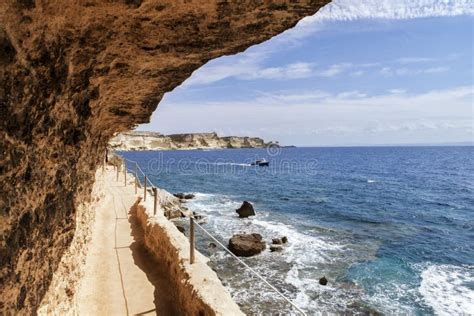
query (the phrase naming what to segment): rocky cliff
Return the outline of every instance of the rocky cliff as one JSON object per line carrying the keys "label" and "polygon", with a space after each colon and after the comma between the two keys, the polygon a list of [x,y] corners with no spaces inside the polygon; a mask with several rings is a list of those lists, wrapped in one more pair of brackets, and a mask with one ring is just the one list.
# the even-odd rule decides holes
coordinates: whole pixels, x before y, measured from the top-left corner
{"label": "rocky cliff", "polygon": [[135,150],[159,150],[182,149],[203,149],[207,148],[211,149],[230,148],[264,148],[268,146],[274,146],[278,143],[266,143],[263,139],[256,137],[245,137],[233,136],[221,137],[214,133],[198,133],[180,134],[164,135],[154,132],[124,132],[111,139],[109,143],[110,147],[116,150],[126,151]]}
{"label": "rocky cliff", "polygon": [[78,205],[89,198],[96,168],[102,162],[108,141],[115,133],[129,130],[141,123],[146,123],[164,94],[182,83],[196,69],[213,58],[242,51],[249,46],[263,41],[293,26],[302,17],[313,14],[330,0],[242,0],[238,1],[222,0],[1,0],[0,6],[0,191],[0,312],[15,310],[24,313],[34,313],[48,286],[64,252],[69,246],[75,232]]}

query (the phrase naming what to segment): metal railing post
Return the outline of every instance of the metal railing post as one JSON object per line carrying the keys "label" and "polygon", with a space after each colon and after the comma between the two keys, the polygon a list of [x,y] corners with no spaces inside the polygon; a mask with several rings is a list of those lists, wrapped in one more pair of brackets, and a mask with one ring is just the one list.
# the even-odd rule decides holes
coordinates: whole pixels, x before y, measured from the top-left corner
{"label": "metal railing post", "polygon": [[190,263],[193,264],[195,260],[195,245],[194,226],[194,220],[192,216],[190,216],[190,234],[189,238],[190,244]]}
{"label": "metal railing post", "polygon": [[124,185],[126,186],[127,181],[126,177],[127,173],[127,169],[125,159],[123,164],[124,168]]}
{"label": "metal railing post", "polygon": [[147,177],[145,174],[144,179],[144,201],[146,201],[147,185]]}
{"label": "metal railing post", "polygon": [[158,188],[154,187],[153,187],[152,191],[153,189],[154,201],[154,215],[158,214],[157,213],[157,189]]}
{"label": "metal railing post", "polygon": [[135,194],[137,194],[138,180],[137,165],[136,163],[135,165]]}

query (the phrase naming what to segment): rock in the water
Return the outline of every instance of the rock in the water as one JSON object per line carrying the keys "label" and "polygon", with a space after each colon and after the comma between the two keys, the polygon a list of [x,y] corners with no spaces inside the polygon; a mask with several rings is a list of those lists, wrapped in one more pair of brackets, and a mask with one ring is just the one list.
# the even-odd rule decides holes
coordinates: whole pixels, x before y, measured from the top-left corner
{"label": "rock in the water", "polygon": [[239,214],[240,219],[241,218],[245,218],[251,216],[255,216],[255,212],[253,207],[251,203],[247,201],[244,201],[241,207],[235,211]]}
{"label": "rock in the water", "polygon": [[173,195],[181,200],[189,199],[193,199],[195,196],[194,194],[188,193],[177,193],[173,194]]}
{"label": "rock in the water", "polygon": [[208,246],[208,247],[212,249],[217,247],[217,245],[215,243],[211,242],[210,242]]}
{"label": "rock in the water", "polygon": [[288,238],[285,236],[281,238],[282,243],[284,244],[288,242]]}
{"label": "rock in the water", "polygon": [[273,238],[272,240],[272,244],[278,245],[276,244],[282,244],[282,240],[278,238]]}
{"label": "rock in the water", "polygon": [[180,199],[184,199],[184,193],[177,193],[173,194],[174,196]]}
{"label": "rock in the water", "polygon": [[271,245],[270,247],[270,251],[273,252],[282,251],[283,249],[284,248],[280,245]]}
{"label": "rock in the water", "polygon": [[327,285],[328,281],[326,277],[324,275],[321,279],[320,277],[319,284],[321,285],[325,285],[323,286]]}
{"label": "rock in the water", "polygon": [[262,235],[255,233],[251,234],[237,234],[230,238],[228,247],[234,254],[238,256],[247,257],[255,255],[263,251],[266,247],[266,243],[262,239]]}
{"label": "rock in the water", "polygon": [[180,232],[184,234],[185,232],[185,228],[184,227],[180,225],[176,225],[176,227]]}

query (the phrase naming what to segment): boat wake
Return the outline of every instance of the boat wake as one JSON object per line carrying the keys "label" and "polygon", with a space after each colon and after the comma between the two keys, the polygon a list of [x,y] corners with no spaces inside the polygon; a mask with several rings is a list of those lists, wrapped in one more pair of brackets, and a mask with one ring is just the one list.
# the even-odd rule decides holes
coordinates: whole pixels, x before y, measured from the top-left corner
{"label": "boat wake", "polygon": [[242,166],[246,167],[248,166],[252,166],[251,164],[247,163],[241,163],[223,162],[205,162],[200,161],[196,162],[189,162],[198,165],[213,165],[220,166],[220,165],[224,166],[228,165],[229,166]]}

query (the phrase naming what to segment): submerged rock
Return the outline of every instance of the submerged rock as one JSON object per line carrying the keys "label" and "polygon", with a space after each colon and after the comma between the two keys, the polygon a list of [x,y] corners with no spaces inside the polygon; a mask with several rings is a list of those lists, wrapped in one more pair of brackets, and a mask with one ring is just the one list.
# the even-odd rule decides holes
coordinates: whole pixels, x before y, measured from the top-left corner
{"label": "submerged rock", "polygon": [[249,257],[258,254],[263,251],[266,247],[266,243],[262,239],[261,235],[257,233],[251,234],[237,234],[230,238],[228,247],[230,251],[234,253],[235,255],[245,257]]}
{"label": "submerged rock", "polygon": [[282,244],[286,244],[288,242],[288,238],[285,236],[281,237],[283,238],[273,238],[272,240],[272,244],[278,245]]}
{"label": "submerged rock", "polygon": [[283,247],[280,245],[271,245],[270,247],[270,251],[273,252],[278,252],[283,250]]}
{"label": "submerged rock", "polygon": [[181,200],[193,199],[195,196],[194,194],[188,193],[177,193],[173,194],[173,195]]}
{"label": "submerged rock", "polygon": [[272,240],[272,244],[276,245],[281,244],[282,244],[282,240],[278,238],[273,238]]}
{"label": "submerged rock", "polygon": [[246,201],[244,201],[240,208],[235,211],[239,214],[240,219],[241,218],[245,218],[251,216],[255,216],[255,212],[253,206],[250,202]]}
{"label": "submerged rock", "polygon": [[324,275],[321,279],[320,277],[319,284],[324,286],[327,285],[328,281],[326,277]]}

